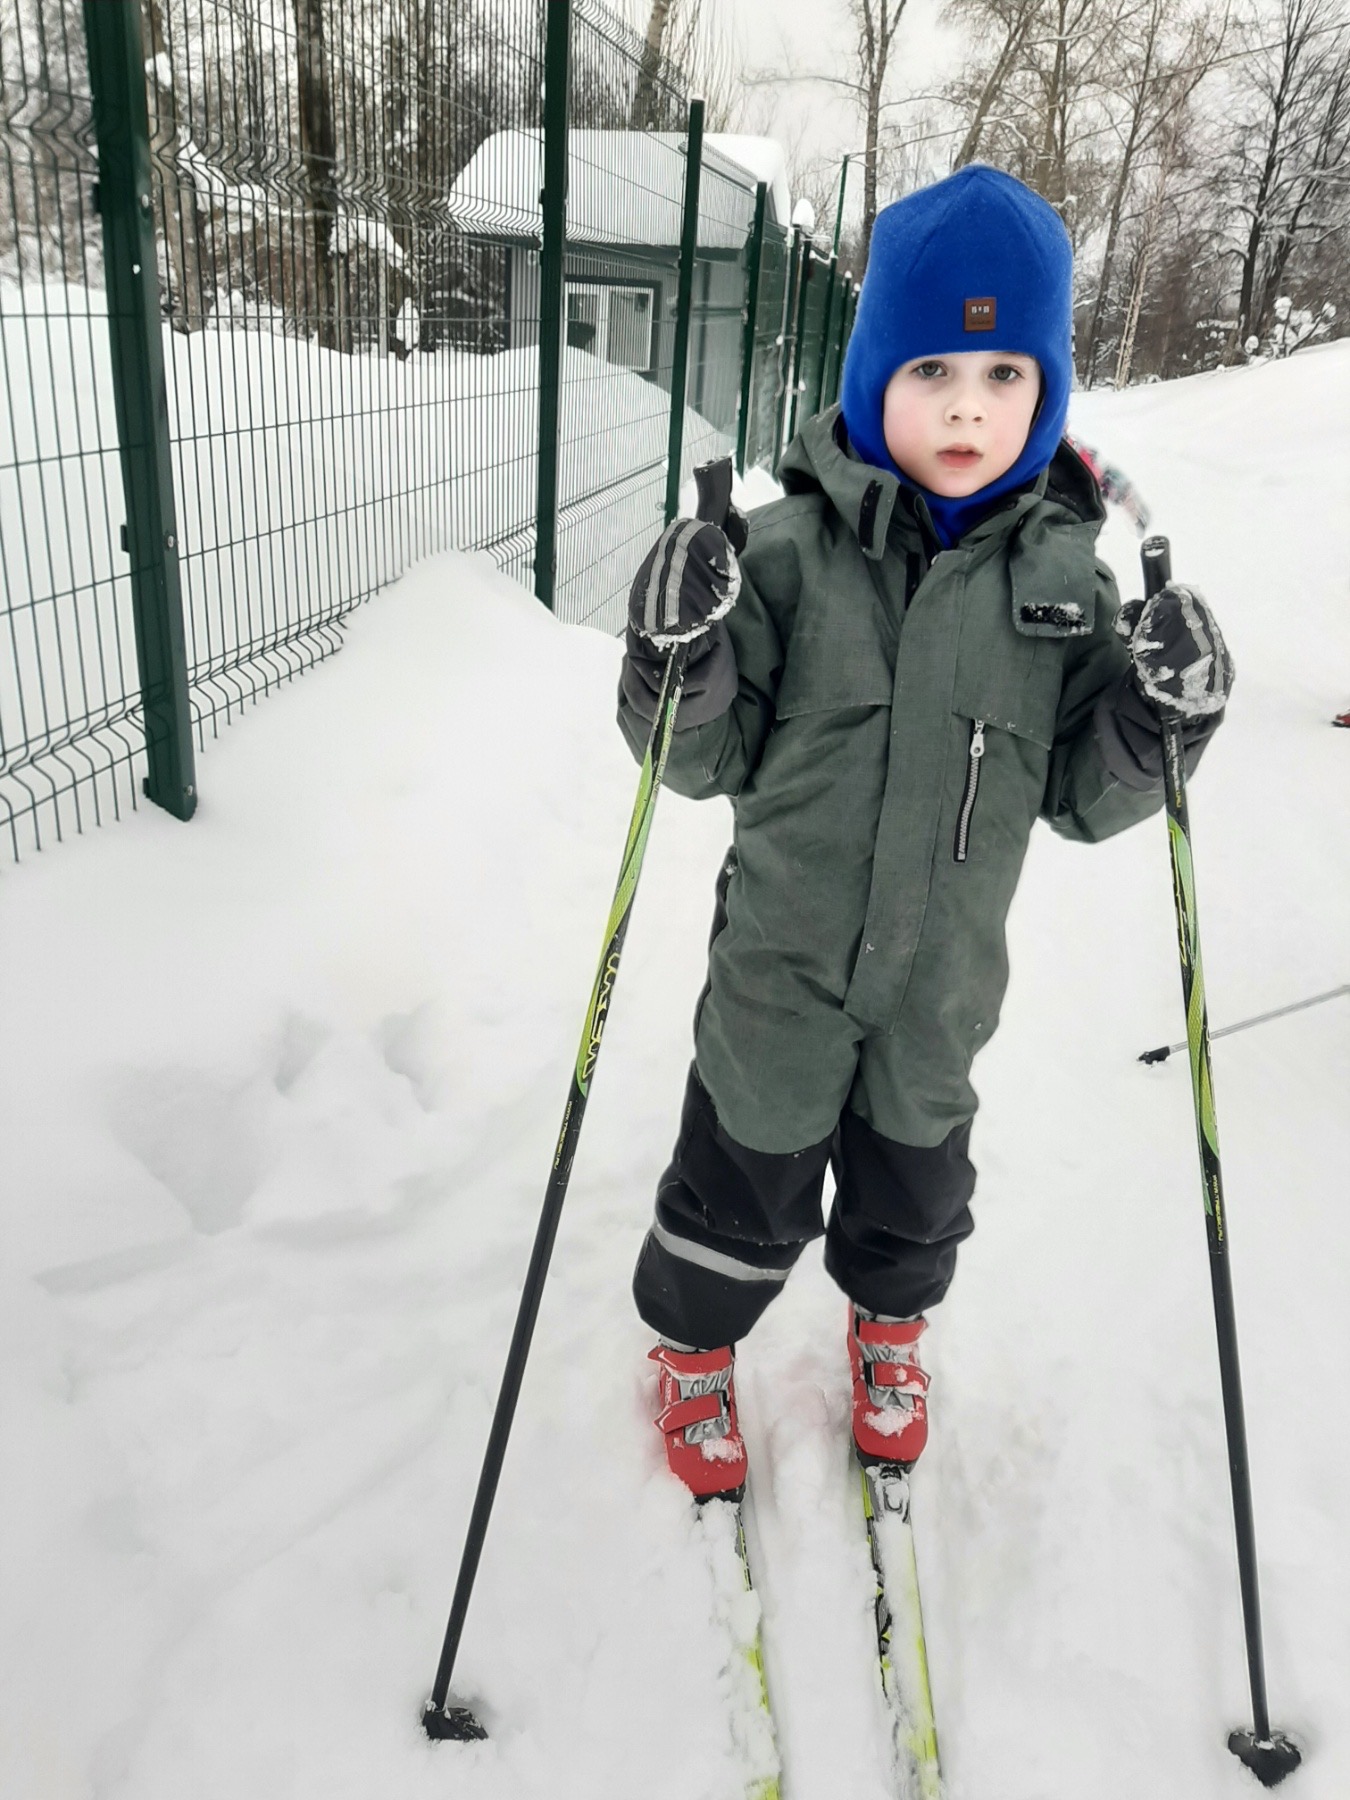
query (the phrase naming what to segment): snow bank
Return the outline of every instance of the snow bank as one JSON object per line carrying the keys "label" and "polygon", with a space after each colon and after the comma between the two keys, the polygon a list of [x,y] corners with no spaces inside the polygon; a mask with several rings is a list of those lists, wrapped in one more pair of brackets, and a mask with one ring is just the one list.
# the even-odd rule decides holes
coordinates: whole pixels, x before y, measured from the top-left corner
{"label": "snow bank", "polygon": [[[212,329],[187,335],[165,329],[164,344],[189,663],[194,681],[206,680],[343,613],[420,558],[443,547],[484,548],[523,582],[532,581],[537,476],[538,348],[486,356],[450,351],[407,357],[340,353],[269,331]],[[0,542],[4,547],[4,646],[0,650],[0,704],[7,758],[67,741],[72,728],[124,719],[139,695],[128,564],[119,539],[125,514],[106,326],[99,297],[77,288],[22,289],[0,285],[0,362],[18,402],[0,415]],[[633,554],[662,518],[670,396],[659,386],[570,349],[563,362],[557,610],[562,617],[617,630]],[[727,448],[726,440],[692,409],[686,413],[685,466]]]}
{"label": "snow bank", "polygon": [[[424,563],[352,620],[350,648],[211,748],[193,825],[151,811],[3,876],[6,1026],[0,1041],[0,1439],[8,1449],[0,1498],[0,1791],[50,1800],[372,1800],[732,1799],[738,1751],[722,1707],[723,1645],[689,1512],[661,1469],[628,1273],[674,1132],[727,808],[663,798],[456,1684],[486,1712],[488,1744],[430,1747],[418,1729],[636,779],[611,722],[618,645],[547,617],[483,559],[447,554]],[[1165,832],[1158,822],[1091,850],[1038,835],[1011,924],[1013,978],[1001,1033],[979,1063],[979,1227],[932,1333],[936,1433],[916,1486],[935,1693],[952,1800],[1222,1800],[1247,1780],[1223,1747],[1247,1707],[1200,1203],[1184,1060],[1144,1069],[1137,1052],[1181,1034]],[[1324,722],[1349,702],[1350,346],[1282,365],[1079,402],[1076,426],[1135,479],[1174,541],[1175,563],[1219,608],[1240,672],[1231,718],[1194,788],[1193,823],[1212,1017],[1218,1025],[1347,979],[1347,737]],[[1350,1016],[1340,1002],[1218,1042],[1214,1051],[1254,1465],[1273,1709],[1308,1749],[1300,1800],[1339,1800],[1350,1786],[1346,1432]],[[884,1800],[884,1725],[873,1682],[867,1553],[847,1468],[842,1304],[811,1253],[741,1356],[768,1658],[793,1800]],[[1115,520],[1106,545],[1129,591],[1138,547]]]}

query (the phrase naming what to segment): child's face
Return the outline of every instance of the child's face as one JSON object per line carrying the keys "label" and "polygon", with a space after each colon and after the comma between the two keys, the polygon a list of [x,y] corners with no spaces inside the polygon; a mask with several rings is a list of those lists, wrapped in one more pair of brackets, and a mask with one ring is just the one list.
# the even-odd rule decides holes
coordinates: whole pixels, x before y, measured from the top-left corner
{"label": "child's face", "polygon": [[898,468],[916,484],[945,498],[966,498],[1001,477],[1015,464],[1026,442],[1040,392],[1040,367],[1033,357],[1015,353],[982,351],[915,359],[899,367],[886,388],[883,406],[883,429],[887,447]]}

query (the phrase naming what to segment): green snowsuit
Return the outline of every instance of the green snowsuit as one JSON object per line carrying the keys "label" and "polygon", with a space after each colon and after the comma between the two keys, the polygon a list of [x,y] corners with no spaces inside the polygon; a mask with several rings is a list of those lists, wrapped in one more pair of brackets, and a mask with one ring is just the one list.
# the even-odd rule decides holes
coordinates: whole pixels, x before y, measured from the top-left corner
{"label": "green snowsuit", "polygon": [[[1094,554],[1103,514],[1095,483],[1066,444],[1038,482],[937,555],[922,500],[842,447],[835,409],[809,421],[780,466],[787,497],[752,513],[738,602],[726,622],[740,682],[729,711],[675,733],[665,778],[683,795],[732,797],[736,839],[696,1031],[696,1068],[726,1132],[753,1151],[793,1152],[829,1136],[846,1106],[889,1140],[932,1147],[975,1112],[970,1062],[995,1029],[1006,982],[1005,920],[1037,815],[1070,839],[1099,841],[1160,809],[1161,785],[1128,785],[1107,765],[1099,716],[1131,665],[1126,644],[1111,630],[1118,603],[1114,580]],[[649,723],[627,698],[619,717],[636,755],[644,749]]]}

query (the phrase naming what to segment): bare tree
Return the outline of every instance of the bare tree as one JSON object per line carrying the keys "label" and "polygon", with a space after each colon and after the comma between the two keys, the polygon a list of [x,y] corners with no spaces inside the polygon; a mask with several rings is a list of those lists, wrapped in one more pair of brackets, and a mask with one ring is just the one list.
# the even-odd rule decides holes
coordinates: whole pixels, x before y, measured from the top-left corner
{"label": "bare tree", "polygon": [[148,27],[147,90],[150,119],[150,150],[164,207],[164,235],[169,267],[168,298],[172,328],[186,334],[202,328],[207,309],[202,270],[206,223],[199,205],[195,178],[183,153],[190,141],[180,127],[171,42],[166,35],[163,9],[159,0],[146,0],[145,15]]}
{"label": "bare tree", "polygon": [[849,0],[849,11],[855,27],[855,87],[864,122],[864,188],[859,261],[865,263],[877,210],[878,164],[881,121],[893,46],[907,0]]}
{"label": "bare tree", "polygon": [[1268,46],[1258,46],[1245,66],[1246,110],[1239,127],[1234,154],[1231,203],[1243,226],[1237,250],[1239,277],[1233,336],[1234,350],[1259,332],[1300,238],[1327,227],[1326,209],[1338,204],[1343,228],[1345,183],[1350,176],[1350,90],[1350,24],[1340,0],[1280,0],[1274,38]]}
{"label": "bare tree", "polygon": [[988,119],[995,104],[1024,55],[1028,39],[1038,16],[1039,0],[952,0],[945,15],[955,24],[968,23],[984,33],[995,27],[996,50],[991,62],[973,78],[958,77],[951,94],[958,104],[964,99],[968,106],[968,121],[963,139],[952,161],[952,169],[962,168],[977,158]]}
{"label": "bare tree", "polygon": [[1181,149],[1182,129],[1180,114],[1174,113],[1159,135],[1155,165],[1135,249],[1130,291],[1118,348],[1113,384],[1119,388],[1128,384],[1140,318],[1163,223],[1169,187],[1176,170]]}
{"label": "bare tree", "polygon": [[337,160],[336,125],[325,43],[323,0],[294,0],[301,156],[305,173],[316,322],[319,340],[327,348],[339,348],[333,238],[338,211],[336,178]]}
{"label": "bare tree", "polygon": [[711,9],[705,9],[705,0],[674,0],[668,40],[670,61],[692,91],[705,99],[707,126],[716,131],[732,131],[746,118],[747,94],[738,72],[734,40],[729,31],[725,9],[714,3]]}
{"label": "bare tree", "polygon": [[666,33],[675,0],[651,0],[644,38],[644,47],[629,118],[630,130],[648,130],[653,124],[652,111],[657,81],[662,66]]}
{"label": "bare tree", "polygon": [[970,40],[991,47],[975,53],[946,94],[965,127],[953,164],[957,168],[981,153],[1019,176],[1056,206],[1075,233],[1075,201],[1084,183],[1094,192],[1101,186],[1098,154],[1089,147],[1100,134],[1107,54],[1122,19],[1149,0],[954,0],[947,15],[961,24]]}
{"label": "bare tree", "polygon": [[643,50],[628,121],[631,129],[654,129],[656,91],[663,67],[676,71],[685,85],[705,100],[707,126],[715,130],[730,130],[745,110],[745,90],[738,76],[724,12],[705,11],[704,0],[642,0],[646,21],[638,26],[643,36]]}
{"label": "bare tree", "polygon": [[1187,105],[1201,82],[1212,72],[1227,35],[1229,15],[1225,10],[1216,21],[1205,12],[1186,21],[1176,42],[1168,43],[1169,28],[1176,24],[1176,0],[1148,0],[1140,12],[1122,22],[1113,47],[1113,68],[1108,78],[1120,105],[1110,121],[1120,146],[1111,180],[1109,205],[1092,309],[1084,337],[1080,364],[1085,381],[1090,383],[1095,369],[1104,310],[1112,285],[1122,219],[1140,158],[1166,133],[1176,114]]}

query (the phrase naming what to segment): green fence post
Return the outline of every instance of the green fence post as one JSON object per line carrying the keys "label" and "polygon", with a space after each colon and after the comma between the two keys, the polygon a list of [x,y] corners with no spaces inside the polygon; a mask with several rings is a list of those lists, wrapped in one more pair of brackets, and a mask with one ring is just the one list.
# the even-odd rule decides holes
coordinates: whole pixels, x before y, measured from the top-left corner
{"label": "green fence post", "polygon": [[761,181],[757,184],[754,217],[749,246],[747,304],[742,355],[742,372],[736,458],[737,470],[743,477],[745,470],[750,411],[752,402],[761,270],[767,198],[767,183]]}
{"label": "green fence post", "polygon": [[799,277],[798,303],[794,337],[792,368],[792,388],[788,427],[788,439],[796,436],[801,389],[803,384],[803,356],[810,281],[815,278],[816,260],[813,244],[804,238],[801,270]]}
{"label": "green fence post", "polygon": [[848,171],[852,153],[847,153],[843,156],[833,239],[833,254],[837,257],[839,251]]}
{"label": "green fence post", "polygon": [[800,226],[794,226],[782,322],[782,336],[780,340],[780,391],[776,408],[772,460],[772,468],[776,470],[783,448],[785,423],[790,409],[795,357],[795,320],[802,274],[804,235]]}
{"label": "green fence post", "polygon": [[840,324],[830,384],[831,392],[830,405],[837,402],[841,385],[844,356],[851,331],[858,293],[857,285],[850,278],[846,277],[843,297],[840,312]]}
{"label": "green fence post", "polygon": [[560,433],[560,395],[563,352],[570,56],[572,0],[550,0],[547,10],[544,89],[544,148],[539,320],[539,438],[536,511],[535,594],[552,611],[556,584]]}
{"label": "green fence post", "polygon": [[115,409],[124,490],[134,625],[147,754],[146,796],[182,820],[192,817],[197,798],[160,306],[140,0],[83,0],[93,117],[98,149],[99,189]]}
{"label": "green fence post", "polygon": [[837,284],[837,259],[833,254],[829,260],[826,278],[826,288],[821,335],[821,345],[813,412],[818,414],[825,405],[826,378],[833,322],[834,301]]}
{"label": "green fence post", "polygon": [[847,323],[844,335],[840,363],[840,371],[839,386],[842,387],[842,373],[845,359],[855,324],[860,297],[861,283],[854,281],[849,303]]}
{"label": "green fence post", "polygon": [[673,348],[665,519],[668,524],[678,513],[693,284],[697,246],[705,103],[701,98],[690,102],[675,337]]}

